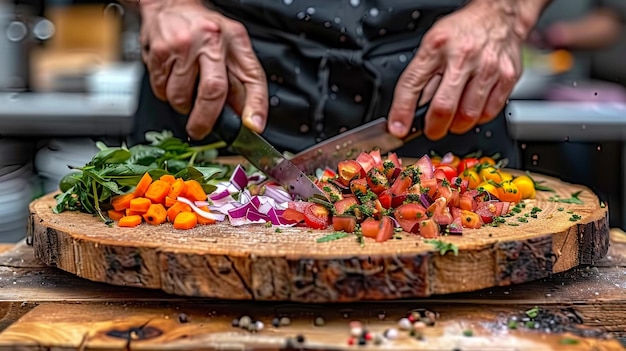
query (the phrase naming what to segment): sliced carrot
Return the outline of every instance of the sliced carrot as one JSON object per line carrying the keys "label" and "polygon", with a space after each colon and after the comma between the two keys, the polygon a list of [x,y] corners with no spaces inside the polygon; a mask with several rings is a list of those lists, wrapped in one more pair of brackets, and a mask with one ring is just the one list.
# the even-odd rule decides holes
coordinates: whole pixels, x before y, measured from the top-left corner
{"label": "sliced carrot", "polygon": [[138,215],[133,215],[129,216],[125,216],[121,218],[118,222],[118,226],[123,227],[135,227],[142,223],[142,217]]}
{"label": "sliced carrot", "polygon": [[129,208],[124,210],[125,216],[137,215],[141,215],[145,212],[142,212],[134,211]]}
{"label": "sliced carrot", "polygon": [[108,217],[112,220],[115,221],[117,221],[121,218],[125,216],[125,210],[117,211],[113,209],[109,209],[107,212]]}
{"label": "sliced carrot", "polygon": [[187,186],[182,178],[177,178],[171,185],[170,190],[168,196],[174,199],[175,199],[180,196],[183,196],[186,190]]}
{"label": "sliced carrot", "polygon": [[185,180],[186,188],[185,197],[193,201],[207,201],[207,193],[203,190],[202,186],[198,181],[194,180]]}
{"label": "sliced carrot", "polygon": [[135,197],[139,197],[143,196],[149,187],[152,182],[152,178],[149,173],[145,173],[140,180],[137,185],[133,193]]}
{"label": "sliced carrot", "polygon": [[115,195],[111,200],[111,204],[113,207],[115,211],[122,211],[130,207],[130,201],[135,197],[133,193],[128,193],[130,194]]}
{"label": "sliced carrot", "polygon": [[145,213],[149,208],[152,203],[153,202],[149,199],[144,197],[137,197],[139,198],[135,198],[130,201],[130,210],[136,212]]}
{"label": "sliced carrot", "polygon": [[177,201],[176,199],[169,197],[171,196],[166,196],[164,201],[164,205],[167,209],[168,208],[174,205]]}
{"label": "sliced carrot", "polygon": [[175,180],[176,179],[173,175],[167,174],[163,175],[158,179],[167,182],[168,184],[172,184]]}
{"label": "sliced carrot", "polygon": [[141,217],[148,223],[154,225],[159,225],[165,223],[167,216],[167,212],[164,206],[160,204],[151,204],[147,212]]}
{"label": "sliced carrot", "polygon": [[184,229],[182,230],[190,229],[194,228],[197,224],[197,218],[194,212],[181,212],[176,215],[176,216],[174,220],[173,227],[176,229]]}
{"label": "sliced carrot", "polygon": [[[197,224],[202,225],[214,224],[217,222],[213,219],[206,218],[195,212],[194,213],[197,218]],[[208,206],[201,206],[200,209],[205,211],[210,212]]]}
{"label": "sliced carrot", "polygon": [[164,203],[164,199],[168,194],[170,190],[170,184],[165,181],[161,180],[155,180],[150,185],[146,192],[145,191],[144,197],[148,198],[154,203]]}
{"label": "sliced carrot", "polygon": [[182,212],[191,212],[191,207],[188,205],[182,202],[177,201],[175,204],[170,207],[167,211],[167,219],[171,222],[173,223],[177,215]]}

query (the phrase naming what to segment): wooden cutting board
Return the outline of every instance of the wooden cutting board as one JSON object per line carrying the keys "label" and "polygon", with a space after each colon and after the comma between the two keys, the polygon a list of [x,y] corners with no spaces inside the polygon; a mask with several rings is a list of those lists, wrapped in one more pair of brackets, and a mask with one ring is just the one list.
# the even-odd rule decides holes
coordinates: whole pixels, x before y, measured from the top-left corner
{"label": "wooden cutting board", "polygon": [[[176,295],[245,300],[286,300],[304,302],[340,302],[410,298],[477,290],[490,287],[516,284],[535,280],[582,265],[595,263],[607,253],[609,241],[608,209],[589,188],[534,174],[536,179],[555,189],[558,196],[568,199],[573,192],[581,191],[582,205],[548,201],[555,193],[539,192],[536,200],[528,201],[521,213],[507,219],[510,224],[465,231],[462,236],[444,236],[439,240],[455,244],[458,248],[458,256],[449,251],[443,255],[420,237],[404,233],[401,240],[395,239],[381,244],[367,238],[364,246],[359,245],[354,237],[318,244],[317,239],[331,232],[297,228],[277,228],[258,225],[234,227],[224,223],[183,231],[173,229],[169,224],[158,226],[143,224],[135,228],[108,227],[92,215],[74,212],[54,214],[51,209],[55,204],[53,193],[31,202],[29,233],[33,239],[36,257],[45,263],[90,280],[112,284],[157,289]],[[526,217],[527,223],[517,220],[536,206],[542,209],[535,218]]]}

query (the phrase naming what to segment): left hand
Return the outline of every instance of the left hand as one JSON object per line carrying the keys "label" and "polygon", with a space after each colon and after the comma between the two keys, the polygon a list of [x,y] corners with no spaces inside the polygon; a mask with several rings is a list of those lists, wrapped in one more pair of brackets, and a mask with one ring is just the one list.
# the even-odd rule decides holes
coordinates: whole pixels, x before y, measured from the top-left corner
{"label": "left hand", "polygon": [[[515,18],[517,10],[521,11],[515,0],[487,1],[474,0],[462,9],[438,21],[424,37],[416,54],[398,80],[389,116],[389,131],[400,138],[408,134],[417,105],[431,101],[423,132],[431,140],[441,139],[449,132],[457,134],[468,132],[477,124],[488,122],[497,116],[504,106],[522,72],[521,53],[521,46],[530,28],[526,29],[521,20]],[[534,0],[525,0],[529,2],[539,2]],[[537,16],[541,9],[536,9]]]}

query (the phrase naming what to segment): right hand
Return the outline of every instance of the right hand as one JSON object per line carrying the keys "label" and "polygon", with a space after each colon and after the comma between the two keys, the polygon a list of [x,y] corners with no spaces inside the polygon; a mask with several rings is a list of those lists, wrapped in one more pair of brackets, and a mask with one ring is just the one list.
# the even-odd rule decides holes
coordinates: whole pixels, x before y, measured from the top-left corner
{"label": "right hand", "polygon": [[[186,129],[191,138],[198,140],[209,135],[226,102],[242,116],[243,124],[260,133],[265,128],[268,106],[267,84],[264,70],[255,55],[246,29],[243,25],[205,7],[200,0],[141,0],[142,25],[140,38],[143,49],[142,57],[148,68],[151,85],[155,95],[160,99],[169,102],[174,109],[183,114],[189,113]],[[200,75],[196,100],[192,102],[197,76]]]}

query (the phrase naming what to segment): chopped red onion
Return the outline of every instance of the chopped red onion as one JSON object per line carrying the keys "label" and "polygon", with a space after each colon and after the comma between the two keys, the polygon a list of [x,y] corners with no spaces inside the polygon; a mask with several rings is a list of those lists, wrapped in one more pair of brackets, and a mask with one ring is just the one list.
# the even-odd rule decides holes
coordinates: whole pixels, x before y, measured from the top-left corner
{"label": "chopped red onion", "polygon": [[205,218],[214,220],[218,221],[222,221],[225,219],[225,215],[223,214],[214,213],[205,211],[197,207],[194,203],[194,202],[186,198],[182,197],[177,197],[177,200],[182,202],[190,206],[193,210],[195,212],[201,216]]}
{"label": "chopped red onion", "polygon": [[243,168],[240,164],[238,164],[233,172],[232,177],[231,175],[230,182],[239,190],[245,189],[248,184],[248,177]]}

